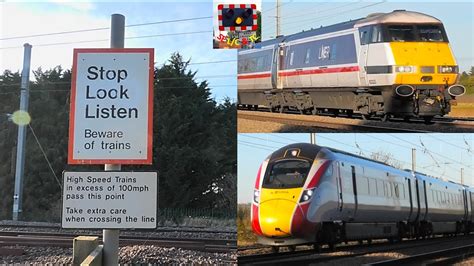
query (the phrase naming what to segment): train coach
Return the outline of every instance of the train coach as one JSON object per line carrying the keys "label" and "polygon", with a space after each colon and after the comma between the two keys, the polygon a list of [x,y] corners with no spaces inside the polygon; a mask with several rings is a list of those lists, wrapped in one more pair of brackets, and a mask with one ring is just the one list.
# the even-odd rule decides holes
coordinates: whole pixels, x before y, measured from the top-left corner
{"label": "train coach", "polygon": [[293,249],[298,244],[313,244],[317,246],[324,244],[334,245],[344,241],[381,239],[400,240],[404,238],[425,237],[440,234],[467,234],[473,230],[474,208],[474,189],[458,184],[446,181],[415,172],[397,169],[383,163],[334,149],[305,143],[287,145],[273,153],[261,164],[257,175],[251,212],[251,222],[253,231],[258,237],[259,243],[272,246],[276,250],[281,246],[287,246]]}
{"label": "train coach", "polygon": [[394,117],[400,117],[408,120],[412,117],[424,118],[427,123],[435,116],[442,116],[450,112],[451,107],[457,97],[465,94],[465,88],[457,83],[458,77],[458,66],[451,49],[445,29],[441,21],[431,16],[421,13],[402,10],[396,10],[390,13],[376,13],[363,18],[285,36],[259,43],[258,49],[242,50],[238,51],[238,100],[239,108],[255,108],[259,106],[269,107],[273,111],[282,111],[286,109],[298,110],[302,113],[329,113],[337,115],[341,113],[351,116],[355,113],[361,114],[363,118],[380,117],[384,120]]}

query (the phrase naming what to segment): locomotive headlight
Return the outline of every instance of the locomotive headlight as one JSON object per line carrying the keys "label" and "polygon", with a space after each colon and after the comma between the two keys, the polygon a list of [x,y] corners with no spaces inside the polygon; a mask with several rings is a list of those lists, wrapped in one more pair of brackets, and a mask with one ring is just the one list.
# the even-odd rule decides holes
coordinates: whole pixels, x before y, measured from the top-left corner
{"label": "locomotive headlight", "polygon": [[260,191],[258,190],[254,190],[254,199],[253,197],[254,202],[258,204],[259,202]]}
{"label": "locomotive headlight", "polygon": [[415,72],[415,67],[413,66],[395,66],[395,72],[404,73],[411,73]]}
{"label": "locomotive headlight", "polygon": [[441,73],[457,73],[458,71],[457,66],[438,66],[438,72]]}
{"label": "locomotive headlight", "polygon": [[311,199],[313,194],[314,194],[314,189],[316,188],[311,188],[313,189],[308,189],[304,190],[300,200],[300,203],[306,202],[310,200]]}

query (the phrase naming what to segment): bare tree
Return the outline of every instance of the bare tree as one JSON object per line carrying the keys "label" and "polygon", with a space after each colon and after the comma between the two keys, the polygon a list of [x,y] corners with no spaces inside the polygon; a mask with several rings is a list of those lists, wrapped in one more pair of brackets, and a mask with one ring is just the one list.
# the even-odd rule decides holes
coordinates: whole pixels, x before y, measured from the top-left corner
{"label": "bare tree", "polygon": [[390,152],[382,151],[384,150],[380,150],[376,152],[373,152],[370,156],[370,158],[377,161],[382,162],[389,165],[399,169],[402,169],[402,163],[394,158],[394,157]]}

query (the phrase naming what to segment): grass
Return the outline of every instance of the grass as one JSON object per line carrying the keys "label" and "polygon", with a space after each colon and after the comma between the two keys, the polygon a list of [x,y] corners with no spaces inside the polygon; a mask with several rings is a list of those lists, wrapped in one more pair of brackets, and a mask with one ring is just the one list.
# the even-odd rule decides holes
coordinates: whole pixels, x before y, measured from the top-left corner
{"label": "grass", "polygon": [[257,240],[257,239],[251,228],[250,213],[251,207],[250,203],[248,204],[240,204],[238,205],[237,216],[237,232],[238,238],[237,245],[240,246],[244,246],[256,244]]}

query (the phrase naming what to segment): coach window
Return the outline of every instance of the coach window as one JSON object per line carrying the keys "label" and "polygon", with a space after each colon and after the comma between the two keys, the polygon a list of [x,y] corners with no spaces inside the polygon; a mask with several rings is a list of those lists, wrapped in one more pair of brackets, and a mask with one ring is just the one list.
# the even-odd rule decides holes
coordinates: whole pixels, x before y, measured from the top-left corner
{"label": "coach window", "polygon": [[294,55],[294,51],[291,51],[290,56],[290,60],[289,65],[292,66],[293,65]]}
{"label": "coach window", "polygon": [[309,64],[310,60],[310,55],[311,49],[309,48],[307,48],[306,53],[305,60],[305,64]]}
{"label": "coach window", "polygon": [[377,195],[380,196],[384,196],[384,190],[383,181],[378,180],[376,181],[377,183]]}
{"label": "coach window", "polygon": [[396,197],[399,198],[400,198],[399,192],[399,188],[398,183],[394,183],[394,192]]}
{"label": "coach window", "polygon": [[257,65],[256,70],[258,72],[263,71],[264,65],[264,58],[265,57],[262,56],[258,57],[257,61]]}
{"label": "coach window", "polygon": [[335,43],[331,45],[329,57],[330,60],[335,60],[336,58],[337,44]]}
{"label": "coach window", "polygon": [[372,195],[377,195],[376,180],[372,178],[369,178],[369,194]]}
{"label": "coach window", "polygon": [[372,27],[373,26],[364,26],[366,27],[361,27],[359,30],[360,35],[360,39],[361,45],[364,45],[369,43],[370,37],[370,31]]}

